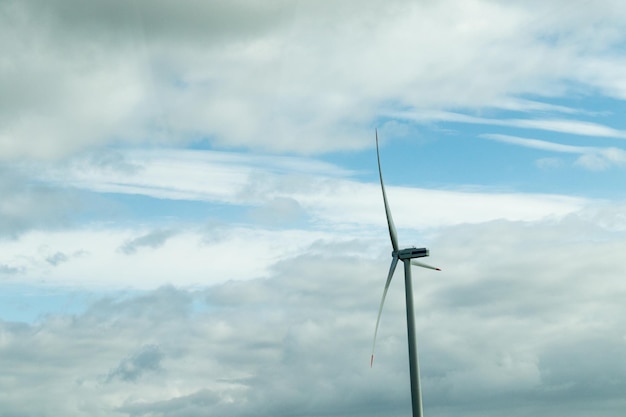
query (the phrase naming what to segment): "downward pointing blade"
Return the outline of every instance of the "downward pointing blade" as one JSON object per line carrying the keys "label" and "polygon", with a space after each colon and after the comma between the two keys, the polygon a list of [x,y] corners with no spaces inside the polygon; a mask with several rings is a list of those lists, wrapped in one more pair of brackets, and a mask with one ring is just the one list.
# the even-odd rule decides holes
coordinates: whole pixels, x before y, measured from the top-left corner
{"label": "downward pointing blade", "polygon": [[390,268],[387,279],[384,289],[381,301],[378,312],[372,348],[370,367],[373,365],[374,353],[377,335],[381,315],[383,307],[386,297],[388,289],[398,262],[398,258],[394,256],[391,263]]}
{"label": "downward pointing blade", "polygon": [[379,170],[379,174],[385,209],[389,232],[393,249],[394,251],[398,251],[398,241],[396,229],[393,220],[387,199],[382,174],[380,159],[378,141],[377,128],[376,130],[376,143],[378,166]]}
{"label": "downward pointing blade", "polygon": [[437,267],[432,266],[418,261],[412,260],[411,259],[411,264],[417,266],[425,268],[434,270],[441,271],[441,269]]}

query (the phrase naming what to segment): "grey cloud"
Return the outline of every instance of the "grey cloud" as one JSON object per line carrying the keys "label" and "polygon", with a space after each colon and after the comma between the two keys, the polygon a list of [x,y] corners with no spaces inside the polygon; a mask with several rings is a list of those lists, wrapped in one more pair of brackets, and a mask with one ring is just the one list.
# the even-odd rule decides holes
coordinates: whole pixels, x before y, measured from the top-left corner
{"label": "grey cloud", "polygon": [[205,415],[208,413],[216,413],[216,407],[220,402],[220,398],[219,394],[208,390],[201,390],[192,394],[168,400],[160,401],[152,403],[140,404],[129,404],[121,407],[117,410],[130,416],[166,416],[179,417]]}
{"label": "grey cloud", "polygon": [[95,322],[104,322],[115,321],[118,316],[133,318],[134,320],[152,323],[157,322],[169,322],[183,320],[188,317],[191,312],[194,299],[194,294],[178,290],[170,286],[165,286],[144,295],[131,293],[121,296],[114,296],[103,298],[93,303],[84,315],[84,319]]}
{"label": "grey cloud", "polygon": [[65,254],[61,252],[56,252],[54,255],[48,256],[45,261],[54,266],[56,266],[69,260],[69,257]]}
{"label": "grey cloud", "polygon": [[[369,369],[369,356],[375,316],[389,262],[387,243],[383,238],[379,257],[370,260],[354,252],[358,242],[341,245],[317,242],[312,250],[277,263],[267,278],[247,281],[235,281],[196,291],[168,287],[99,300],[82,314],[49,316],[35,324],[15,326],[0,321],[0,365],[7,377],[0,379],[0,408],[44,416],[60,415],[79,416],[96,409],[95,416],[293,416],[398,416],[408,414],[409,400],[403,285],[400,272],[392,283],[382,320],[374,367]],[[623,255],[626,245],[623,233],[602,225],[613,224],[618,213],[600,212],[535,223],[501,221],[447,228],[428,242],[434,262],[444,268],[442,273],[415,269],[414,284],[424,399],[427,415],[485,417],[543,414],[558,417],[580,416],[591,411],[607,417],[620,416],[626,404],[623,394],[626,383],[623,301],[626,291],[623,276]],[[43,389],[36,394],[31,389],[34,377]]]}
{"label": "grey cloud", "polygon": [[69,254],[64,252],[58,251],[45,257],[45,261],[49,264],[53,266],[57,266],[67,262],[73,259],[79,258],[84,256],[88,254],[86,251],[80,250]]}
{"label": "grey cloud", "polygon": [[[181,416],[210,415],[291,415],[301,409],[303,415],[317,415],[320,409],[328,415],[355,415],[365,407],[358,404],[361,394],[340,395],[348,387],[362,385],[367,367],[367,339],[371,331],[348,317],[335,324],[335,295],[326,309],[319,310],[316,301],[320,295],[329,297],[325,288],[333,276],[316,283],[310,279],[317,275],[312,272],[299,278],[280,292],[281,281],[291,278],[290,267],[283,265],[284,277],[278,281],[258,282],[246,291],[234,282],[226,288],[194,293],[168,288],[120,300],[111,299],[96,303],[86,312],[71,318],[60,316],[50,317],[18,334],[4,327],[7,342],[0,357],[14,365],[6,368],[17,378],[19,386],[27,386],[32,364],[37,363],[39,385],[54,385],[39,402],[31,404],[25,410],[44,415],[61,412],[71,417],[97,407],[102,415],[158,415]],[[33,391],[13,391],[10,397],[0,395],[2,409],[17,408]],[[62,391],[80,397],[85,408],[75,411],[64,405],[69,402],[66,394],[62,403],[53,400]],[[327,375],[326,370],[338,360],[347,362],[344,375]],[[345,348],[347,335],[360,338],[360,354]],[[137,344],[159,347],[159,353],[168,352],[167,362],[152,348],[128,355]],[[151,370],[160,367],[166,372],[167,378],[147,378]],[[128,396],[122,385],[136,377],[133,390]],[[299,297],[297,288],[308,281],[310,286],[304,297]],[[324,270],[329,271],[342,262],[328,258]],[[244,295],[245,303],[228,298],[227,293]],[[98,385],[99,375],[109,375],[107,385]],[[193,307],[203,299],[209,301],[198,311]],[[123,404],[106,400],[112,396],[123,399]],[[338,294],[346,294],[346,285],[338,285]],[[183,394],[173,394],[163,383]],[[343,404],[336,408],[332,402],[337,399]],[[311,259],[311,265],[323,259]],[[10,387],[3,384],[3,393]]]}
{"label": "grey cloud", "polygon": [[173,3],[164,0],[152,1],[140,0],[132,3],[116,0],[88,6],[77,0],[57,0],[51,1],[31,0],[19,3],[24,13],[40,15],[46,22],[58,25],[58,29],[65,29],[79,36],[101,33],[113,37],[124,36],[121,38],[143,37],[161,40],[180,40],[202,42],[244,38],[270,30],[283,23],[288,23],[287,19],[296,7],[287,0],[274,0],[263,2],[240,0],[221,2],[200,3],[190,0]]}
{"label": "grey cloud", "polygon": [[[601,8],[586,3],[561,14],[562,4],[499,4],[483,1],[460,7],[454,2],[368,1],[365,7],[362,2],[274,1],[238,1],[222,2],[112,1],[88,6],[77,0],[2,2],[0,46],[9,64],[0,70],[0,86],[7,100],[0,104],[0,158],[55,158],[111,142],[185,143],[204,136],[221,145],[303,153],[365,148],[370,143],[364,140],[377,113],[400,109],[481,108],[522,95],[563,95],[570,84],[602,88],[608,96],[624,97],[619,48],[623,38],[624,8],[614,2],[604,2]],[[491,25],[481,25],[483,16],[490,16]]]}
{"label": "grey cloud", "polygon": [[[118,204],[104,196],[74,188],[65,183],[59,165],[70,165],[74,162],[64,160],[56,164],[23,162],[18,164],[0,163],[0,239],[14,239],[29,231],[36,230],[56,230],[69,228],[91,217],[111,218],[123,211]],[[62,256],[69,258],[79,256],[80,252],[69,254],[58,250],[58,256],[54,253],[48,254],[48,263],[55,264],[63,261]],[[121,162],[117,169],[132,169]]]}
{"label": "grey cloud", "polygon": [[151,248],[155,249],[165,244],[167,240],[176,235],[176,232],[172,230],[155,230],[139,237],[129,240],[120,247],[120,251],[128,255],[136,253],[139,249],[146,248]]}
{"label": "grey cloud", "polygon": [[129,381],[134,382],[138,380],[141,376],[147,372],[155,372],[161,370],[161,361],[164,356],[158,345],[147,345],[131,356],[122,360],[118,366],[107,375],[107,382],[117,378],[123,381]]}
{"label": "grey cloud", "polygon": [[0,238],[14,238],[26,231],[34,229],[51,229],[68,226],[74,222],[73,216],[81,211],[84,207],[84,203],[76,191],[58,188],[30,178],[25,172],[30,168],[20,168],[0,165],[0,194],[3,198],[0,202]]}
{"label": "grey cloud", "polygon": [[15,267],[5,264],[0,264],[0,274],[10,275],[17,274],[22,269]]}
{"label": "grey cloud", "polygon": [[89,153],[86,155],[85,162],[83,169],[90,170],[94,167],[105,172],[110,171],[123,173],[129,175],[139,172],[142,168],[140,165],[128,160],[127,156],[118,151],[112,150],[101,150]]}

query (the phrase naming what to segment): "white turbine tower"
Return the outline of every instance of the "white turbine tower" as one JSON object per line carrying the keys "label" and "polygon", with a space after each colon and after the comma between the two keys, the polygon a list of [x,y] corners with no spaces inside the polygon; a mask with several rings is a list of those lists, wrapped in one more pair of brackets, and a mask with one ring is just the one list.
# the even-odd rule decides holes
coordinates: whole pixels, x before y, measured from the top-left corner
{"label": "white turbine tower", "polygon": [[412,285],[411,269],[411,265],[414,265],[439,271],[441,269],[414,260],[414,258],[428,257],[429,253],[428,249],[411,247],[406,249],[399,249],[396,229],[393,221],[386,194],[381,169],[377,130],[376,131],[376,142],[379,173],[380,180],[389,233],[393,249],[391,264],[379,308],[376,324],[372,348],[371,367],[373,363],[375,343],[381,315],[388,289],[398,262],[400,259],[404,264],[407,324],[409,359],[412,403],[413,417],[422,417],[423,415],[418,358],[416,342],[415,322]]}

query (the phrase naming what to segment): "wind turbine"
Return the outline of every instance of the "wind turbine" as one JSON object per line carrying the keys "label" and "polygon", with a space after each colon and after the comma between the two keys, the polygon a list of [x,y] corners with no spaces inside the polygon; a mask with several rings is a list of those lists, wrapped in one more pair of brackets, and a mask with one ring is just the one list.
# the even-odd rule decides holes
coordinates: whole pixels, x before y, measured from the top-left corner
{"label": "wind turbine", "polygon": [[379,151],[377,129],[376,132],[376,147],[380,181],[390,237],[393,249],[391,265],[389,271],[378,312],[374,336],[370,366],[373,365],[375,343],[383,307],[389,286],[399,260],[404,263],[407,324],[409,358],[411,390],[413,417],[422,417],[423,415],[419,370],[418,356],[416,342],[415,322],[411,270],[411,264],[429,269],[440,271],[440,269],[420,262],[413,259],[430,256],[427,248],[417,248],[413,247],[404,249],[399,249],[397,234],[389,206],[385,190],[382,174]]}

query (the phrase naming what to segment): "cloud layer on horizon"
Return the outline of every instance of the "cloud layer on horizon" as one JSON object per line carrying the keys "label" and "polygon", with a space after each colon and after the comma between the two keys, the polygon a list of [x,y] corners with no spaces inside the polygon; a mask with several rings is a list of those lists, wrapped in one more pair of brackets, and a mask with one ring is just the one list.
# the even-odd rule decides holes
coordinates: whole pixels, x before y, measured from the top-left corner
{"label": "cloud layer on horizon", "polygon": [[[52,313],[31,324],[2,322],[0,351],[6,378],[0,379],[0,407],[10,415],[29,413],[42,415],[147,416],[215,416],[350,415],[404,415],[409,405],[403,289],[400,272],[392,284],[382,322],[374,369],[369,368],[369,352],[375,316],[389,259],[386,251],[368,259],[351,255],[354,243],[326,244],[318,242],[314,249],[275,263],[265,278],[220,283],[205,289],[188,290],[167,286],[126,297],[102,298],[78,314]],[[529,412],[576,417],[591,409],[608,416],[618,416],[624,405],[623,392],[626,385],[624,315],[620,313],[626,289],[623,281],[621,253],[626,249],[624,233],[602,227],[589,216],[573,215],[558,222],[497,222],[449,227],[432,242],[442,272],[416,270],[414,278],[425,406],[430,415],[449,416],[462,411],[469,416],[525,415]]]}

